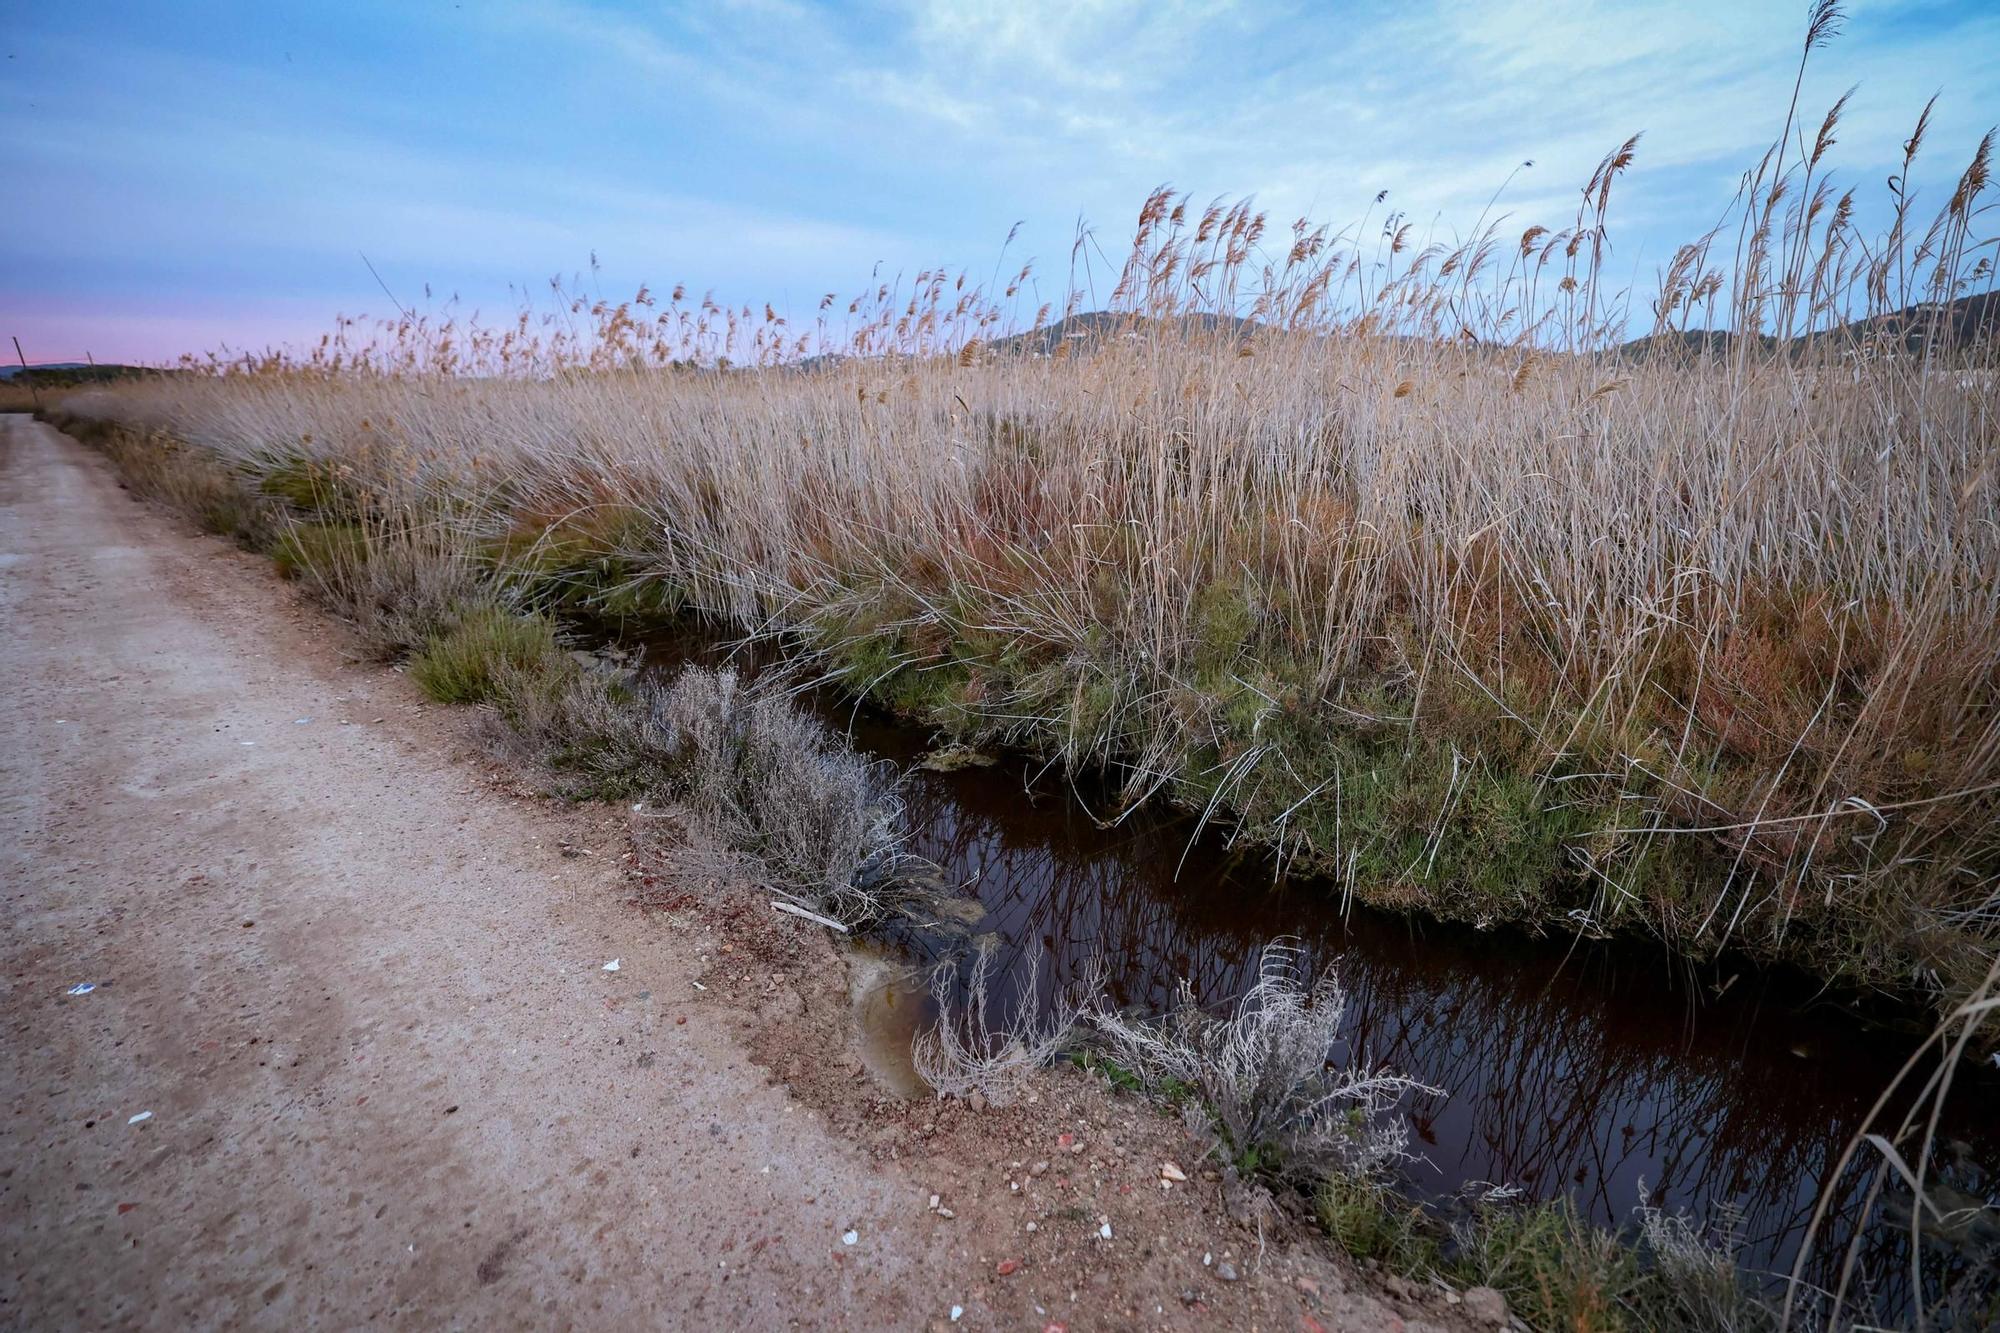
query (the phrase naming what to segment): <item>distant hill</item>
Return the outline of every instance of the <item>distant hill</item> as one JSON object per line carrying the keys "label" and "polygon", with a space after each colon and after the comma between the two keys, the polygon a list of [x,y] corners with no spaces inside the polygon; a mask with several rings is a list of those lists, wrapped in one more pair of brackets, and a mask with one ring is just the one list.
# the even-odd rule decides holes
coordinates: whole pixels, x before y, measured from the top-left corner
{"label": "distant hill", "polygon": [[[1819,341],[1844,339],[1869,343],[1882,350],[1897,347],[1909,353],[1922,352],[1928,338],[1959,347],[2000,340],[2000,291],[1989,291],[1942,304],[1926,303],[1843,325],[1813,336]],[[1625,355],[1639,360],[1668,351],[1725,353],[1736,345],[1738,336],[1727,330],[1689,330],[1642,337],[1626,343],[1619,350]],[[1759,335],[1758,344],[1763,350],[1776,350],[1780,341],[1769,335]],[[1783,345],[1794,350],[1803,347],[1808,339],[1797,336]]]}
{"label": "distant hill", "polygon": [[1026,353],[1045,356],[1053,355],[1058,347],[1066,344],[1083,351],[1118,336],[1141,337],[1153,326],[1167,323],[1178,324],[1183,330],[1224,331],[1244,339],[1262,327],[1249,319],[1206,313],[1183,315],[1166,319],[1102,310],[1071,315],[1045,326],[992,341],[987,347],[993,353]]}

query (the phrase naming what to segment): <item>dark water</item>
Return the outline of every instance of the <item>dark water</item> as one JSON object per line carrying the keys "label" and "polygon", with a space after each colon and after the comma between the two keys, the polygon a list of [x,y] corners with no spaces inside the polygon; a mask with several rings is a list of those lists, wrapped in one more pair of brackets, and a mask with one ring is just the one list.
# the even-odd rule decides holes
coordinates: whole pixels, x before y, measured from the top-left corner
{"label": "dark water", "polygon": [[[1533,939],[1514,931],[1481,932],[1357,908],[1343,918],[1337,889],[1323,881],[1274,879],[1268,858],[1231,853],[1216,835],[1195,838],[1189,819],[1147,810],[1107,828],[1085,812],[1094,799],[1018,758],[986,768],[912,773],[906,793],[911,850],[944,868],[946,882],[978,903],[948,928],[893,931],[891,945],[917,964],[968,960],[976,940],[990,944],[1007,1003],[1034,963],[1045,994],[1102,963],[1114,1003],[1153,1012],[1166,1007],[1184,977],[1204,1005],[1225,1005],[1253,981],[1261,946],[1278,935],[1300,940],[1315,966],[1336,968],[1348,997],[1341,1058],[1388,1066],[1442,1090],[1405,1102],[1417,1161],[1407,1168],[1406,1188],[1423,1199],[1446,1200],[1471,1182],[1514,1183],[1539,1198],[1566,1194],[1595,1221],[1626,1223],[1644,1188],[1656,1204],[1733,1226],[1750,1269],[1788,1271],[1827,1174],[1917,1042],[1794,976],[1724,962],[1693,967],[1652,945]],[[1970,1068],[1962,1071],[1940,1132],[1952,1148],[1951,1185],[1975,1202],[2000,1196],[2000,1079]],[[808,697],[865,752],[909,765],[927,749],[925,734],[829,697]],[[1908,1280],[1907,1235],[1877,1218],[1867,1231],[1863,1262],[1891,1306]],[[1853,1170],[1839,1184],[1839,1212],[1851,1218],[1867,1181]],[[908,986],[901,1003],[923,1003],[920,984]],[[691,656],[683,638],[669,657]]]}

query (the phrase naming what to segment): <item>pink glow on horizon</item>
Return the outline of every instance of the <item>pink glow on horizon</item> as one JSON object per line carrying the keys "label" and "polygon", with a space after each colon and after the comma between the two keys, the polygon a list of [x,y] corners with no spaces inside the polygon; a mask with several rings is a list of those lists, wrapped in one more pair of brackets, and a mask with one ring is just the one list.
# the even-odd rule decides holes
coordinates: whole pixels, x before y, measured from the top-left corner
{"label": "pink glow on horizon", "polygon": [[[333,315],[315,316],[298,310],[246,307],[237,310],[188,313],[40,308],[25,308],[26,302],[0,299],[0,338],[18,337],[29,364],[87,362],[171,367],[185,355],[200,357],[224,347],[236,353],[279,347],[309,348],[334,326]],[[8,363],[15,364],[12,341],[0,341]]]}

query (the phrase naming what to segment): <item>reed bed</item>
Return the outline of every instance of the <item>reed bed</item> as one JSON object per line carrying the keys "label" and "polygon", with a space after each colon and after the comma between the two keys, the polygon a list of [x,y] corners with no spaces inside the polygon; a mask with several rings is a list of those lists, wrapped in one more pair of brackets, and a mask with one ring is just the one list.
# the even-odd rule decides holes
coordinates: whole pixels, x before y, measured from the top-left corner
{"label": "reed bed", "polygon": [[[1079,235],[1067,301],[1027,311],[1032,266],[993,289],[941,271],[825,303],[811,326],[674,292],[615,304],[568,294],[504,327],[413,312],[374,330],[346,321],[320,347],[78,393],[63,404],[73,418],[168,433],[308,525],[332,530],[400,516],[452,537],[528,608],[654,619],[695,612],[777,640],[851,687],[968,743],[1020,745],[1122,778],[1121,806],[1176,800],[1360,901],[1459,919],[1589,933],[1645,929],[1698,956],[1731,946],[1845,981],[1962,1000],[1985,975],[2000,935],[2000,366],[1987,336],[1989,134],[1933,219],[1891,185],[1887,229],[1864,235],[1830,173],[1839,104],[1817,123],[1791,113],[1718,228],[1678,252],[1645,313],[1604,277],[1613,194],[1639,152],[1636,139],[1606,155],[1573,217],[1552,228],[1482,218],[1464,237],[1439,242],[1399,215],[1275,230],[1249,205],[1150,197],[1117,273],[1091,273],[1092,238]],[[1801,61],[1838,26],[1838,9],[1820,4]],[[1904,153],[1923,150],[1928,107]]]}

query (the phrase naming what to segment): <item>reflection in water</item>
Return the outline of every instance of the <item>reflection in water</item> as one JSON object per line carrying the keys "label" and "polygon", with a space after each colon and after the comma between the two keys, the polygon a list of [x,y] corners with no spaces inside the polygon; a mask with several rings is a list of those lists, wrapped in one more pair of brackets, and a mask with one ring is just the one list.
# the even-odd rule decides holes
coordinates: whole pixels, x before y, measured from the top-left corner
{"label": "reflection in water", "polygon": [[[1336,967],[1349,997],[1340,1058],[1385,1065],[1442,1090],[1405,1104],[1420,1160],[1407,1167],[1407,1189],[1442,1202],[1473,1182],[1520,1185],[1538,1198],[1567,1194],[1598,1223],[1624,1223],[1642,1196],[1709,1221],[1732,1220],[1746,1266],[1788,1271],[1827,1173],[1909,1052],[1910,1039],[1872,1030],[1794,978],[1691,968],[1650,947],[1531,940],[1515,932],[1484,933],[1358,910],[1344,922],[1326,884],[1271,882],[1268,861],[1234,857],[1213,837],[1189,842],[1189,822],[1160,814],[1099,828],[1068,789],[1033,783],[1020,765],[913,775],[907,793],[911,850],[943,866],[946,882],[979,902],[968,923],[905,931],[893,942],[919,963],[968,958],[970,938],[993,936],[1004,1008],[1036,959],[1044,1000],[1101,959],[1114,1004],[1158,1012],[1184,977],[1204,1005],[1225,1006],[1251,984],[1261,945],[1280,934],[1299,938],[1316,967]],[[1967,1072],[1954,1096],[1941,1137],[1957,1142],[1954,1186],[1976,1202],[2000,1184],[1982,1164],[2000,1163],[2000,1123],[1969,1108],[1994,1104],[1994,1083]],[[867,751],[909,764],[925,747],[922,734],[824,699],[820,711]],[[1862,1267],[1892,1307],[1907,1301],[1908,1234],[1881,1223],[1868,1230]],[[1850,1217],[1861,1205],[1867,1179],[1850,1171],[1836,1205]],[[1838,1248],[1822,1254],[1815,1280],[1831,1280]]]}

